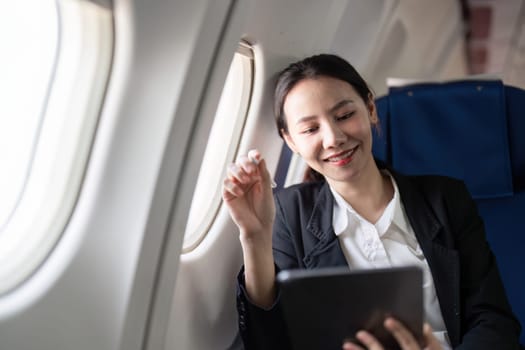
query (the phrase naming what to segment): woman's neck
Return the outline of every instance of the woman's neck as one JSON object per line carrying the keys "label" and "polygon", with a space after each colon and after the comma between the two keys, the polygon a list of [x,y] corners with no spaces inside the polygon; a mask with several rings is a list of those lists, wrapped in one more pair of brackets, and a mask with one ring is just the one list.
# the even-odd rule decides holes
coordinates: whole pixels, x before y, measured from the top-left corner
{"label": "woman's neck", "polygon": [[336,184],[334,188],[352,207],[358,213],[369,222],[374,223],[378,221],[386,207],[393,197],[394,193],[394,189],[389,176],[380,172],[374,162],[368,172],[363,173],[352,181]]}

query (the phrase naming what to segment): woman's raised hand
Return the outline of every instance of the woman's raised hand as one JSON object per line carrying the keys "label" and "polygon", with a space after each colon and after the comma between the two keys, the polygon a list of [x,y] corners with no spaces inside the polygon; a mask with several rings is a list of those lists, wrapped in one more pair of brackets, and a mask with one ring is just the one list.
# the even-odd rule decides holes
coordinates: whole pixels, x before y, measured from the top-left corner
{"label": "woman's raised hand", "polygon": [[[432,329],[429,324],[425,323],[423,331],[426,346],[423,348],[421,346],[414,337],[411,332],[398,321],[393,318],[389,317],[385,319],[384,324],[385,328],[394,336],[402,350],[442,350],[441,345],[433,333]],[[371,334],[365,331],[360,331],[356,334],[356,338],[369,350],[384,350],[383,345]],[[349,341],[344,343],[342,349],[345,350],[363,350],[363,348]]]}
{"label": "woman's raised hand", "polygon": [[275,211],[272,188],[272,181],[264,160],[258,151],[252,150],[245,156],[239,157],[236,162],[228,167],[227,176],[223,183],[223,199],[229,210],[232,218],[240,230],[240,239],[243,250],[245,285],[249,298],[257,305],[264,307],[270,307],[275,299],[276,290],[275,283],[275,270],[272,252],[272,233]]}
{"label": "woman's raised hand", "polygon": [[[232,218],[239,228],[241,235],[241,240],[258,240],[261,235],[266,235],[271,234],[274,219],[275,209],[272,190],[272,181],[265,162],[260,153],[256,150],[251,150],[247,155],[238,157],[235,163],[230,164],[227,171],[227,175],[223,182],[223,189],[222,196],[230,212]],[[264,237],[265,240],[272,237]]]}

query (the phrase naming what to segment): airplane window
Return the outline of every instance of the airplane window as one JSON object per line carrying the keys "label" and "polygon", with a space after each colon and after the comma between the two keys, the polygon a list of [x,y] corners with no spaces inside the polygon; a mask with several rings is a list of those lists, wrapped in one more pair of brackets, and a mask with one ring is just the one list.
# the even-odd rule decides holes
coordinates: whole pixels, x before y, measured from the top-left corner
{"label": "airplane window", "polygon": [[64,229],[76,201],[109,74],[113,36],[111,10],[91,2],[76,0],[27,0],[5,2],[0,8],[0,40],[2,48],[0,71],[0,160],[3,169],[0,178],[0,295],[10,290],[27,278],[39,266],[55,245]]}
{"label": "airplane window", "polygon": [[38,135],[47,98],[47,93],[54,66],[58,37],[58,19],[54,0],[33,0],[21,2],[10,2],[7,9],[3,5],[0,14],[0,41],[4,47],[2,51],[2,63],[0,67],[0,95],[2,99],[0,105],[0,159],[3,170],[0,179],[0,233],[23,190],[24,181],[29,170],[33,151]]}
{"label": "airplane window", "polygon": [[251,94],[253,74],[253,52],[247,44],[241,43],[232,61],[221,96],[206,148],[195,190],[189,215],[184,239],[183,252],[188,252],[197,246],[208,230],[220,206],[222,180],[226,165],[234,159],[249,105]]}

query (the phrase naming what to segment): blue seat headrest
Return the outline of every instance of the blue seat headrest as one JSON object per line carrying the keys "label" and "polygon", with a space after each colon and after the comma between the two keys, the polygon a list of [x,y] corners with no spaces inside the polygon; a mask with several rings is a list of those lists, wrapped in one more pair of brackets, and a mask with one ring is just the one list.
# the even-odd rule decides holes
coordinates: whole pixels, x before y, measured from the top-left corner
{"label": "blue seat headrest", "polygon": [[[509,149],[506,91],[502,81],[477,81],[470,80],[444,83],[425,83],[390,89],[389,95],[376,100],[381,126],[380,133],[374,136],[374,155],[392,165],[396,170],[409,174],[440,174],[462,179],[466,184],[474,198],[489,198],[513,195],[513,181],[511,161]],[[518,162],[514,166],[525,167],[525,164]],[[513,101],[512,108],[516,108]]]}

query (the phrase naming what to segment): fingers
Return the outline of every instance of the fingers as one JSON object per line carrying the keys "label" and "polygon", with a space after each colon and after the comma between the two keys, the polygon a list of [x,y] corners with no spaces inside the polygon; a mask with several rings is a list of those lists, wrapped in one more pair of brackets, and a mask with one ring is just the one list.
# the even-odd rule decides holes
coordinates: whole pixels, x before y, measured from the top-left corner
{"label": "fingers", "polygon": [[429,324],[425,322],[423,329],[423,334],[427,345],[426,350],[440,350],[443,348],[438,340],[434,335],[433,330]]}
{"label": "fingers", "polygon": [[257,150],[250,150],[247,155],[239,156],[236,161],[228,166],[226,178],[223,182],[223,196],[225,200],[227,200],[244,195],[255,183],[260,182],[264,191],[265,190],[271,192],[271,185],[272,181],[264,160]]}
{"label": "fingers", "polygon": [[417,349],[421,349],[418,343],[412,334],[402,323],[391,317],[387,317],[384,323],[385,328],[393,335],[399,344],[401,348],[406,350]]}
{"label": "fingers", "polygon": [[[414,341],[410,342],[409,337],[412,336],[404,333],[406,330],[400,323],[391,318],[387,318],[384,324],[387,329],[391,332],[396,339],[402,350],[407,350],[420,349],[418,345]],[[384,350],[383,344],[380,343],[378,339],[374,337],[371,333],[362,330],[356,333],[356,338],[369,350]]]}
{"label": "fingers", "polygon": [[[371,334],[366,331],[360,331],[356,333],[356,338],[364,345],[365,345],[368,350],[384,350],[384,349],[381,343]],[[361,347],[357,347],[358,350]]]}
{"label": "fingers", "polygon": [[258,165],[260,162],[262,158],[258,150],[254,149],[253,149],[248,152],[247,156],[250,161],[256,165]]}
{"label": "fingers", "polygon": [[[385,328],[391,332],[396,339],[402,349],[404,350],[421,349],[421,345],[413,335],[402,323],[390,317],[385,320],[384,324]],[[434,335],[433,331],[431,327],[428,323],[425,323],[423,328],[424,342],[427,346],[423,349],[430,350],[442,350],[442,346],[438,340]]]}
{"label": "fingers", "polygon": [[350,341],[345,341],[342,346],[342,350],[365,350],[360,346]]}
{"label": "fingers", "polygon": [[247,156],[240,156],[235,163],[231,163],[227,168],[227,172],[225,180],[223,182],[223,193],[227,195],[229,193],[234,196],[241,196],[256,182],[262,180],[258,170],[258,166],[249,160]]}
{"label": "fingers", "polygon": [[242,183],[249,182],[254,177],[258,179],[260,174],[259,173],[259,164],[261,160],[258,160],[257,163],[253,162],[248,156],[243,155],[238,157],[235,163],[229,165],[228,174],[232,176]]}
{"label": "fingers", "polygon": [[[421,346],[410,331],[400,322],[391,317],[385,318],[384,326],[394,337],[400,346],[401,349],[406,350],[412,350],[421,349]],[[356,334],[356,338],[369,350],[383,350],[384,348],[382,344],[371,334],[365,331],[360,331]],[[441,350],[442,348],[440,343],[434,335],[431,327],[427,323],[424,326],[423,332],[427,346],[425,350]],[[349,342],[345,342],[343,345],[343,350],[351,350],[360,349],[360,347]]]}
{"label": "fingers", "polygon": [[272,180],[271,176],[266,167],[265,161],[264,160],[257,149],[253,149],[248,152],[248,159],[259,168],[260,173],[262,177],[264,185],[265,184],[270,182],[271,188],[275,188],[277,186],[275,182]]}

